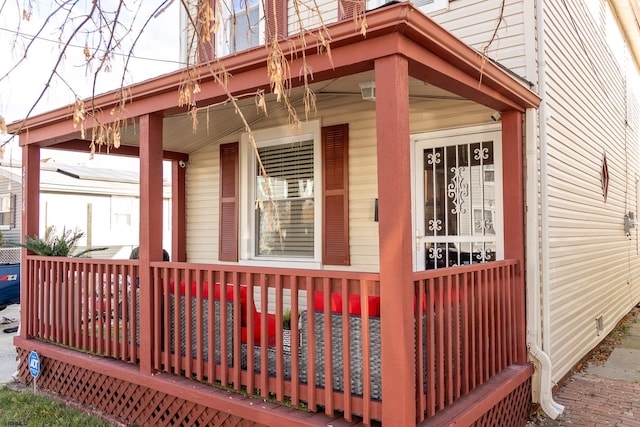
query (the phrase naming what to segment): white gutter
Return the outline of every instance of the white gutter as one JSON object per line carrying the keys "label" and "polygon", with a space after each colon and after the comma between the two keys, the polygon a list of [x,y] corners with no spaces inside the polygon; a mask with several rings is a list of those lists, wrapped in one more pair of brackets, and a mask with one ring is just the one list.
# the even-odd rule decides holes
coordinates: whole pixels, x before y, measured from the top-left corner
{"label": "white gutter", "polygon": [[[537,362],[539,385],[533,388],[534,396],[547,416],[555,420],[564,411],[564,407],[553,400],[552,393],[552,364],[549,357],[540,346],[541,341],[545,349],[550,348],[549,277],[548,257],[549,247],[548,223],[547,134],[547,120],[544,29],[544,0],[526,1],[529,7],[524,10],[532,14],[532,7],[536,12],[536,19],[529,19],[525,16],[525,22],[534,22],[537,28],[531,29],[527,39],[532,40],[537,30],[538,72],[538,91],[541,101],[538,111],[539,122],[536,121],[536,112],[532,109],[528,109],[525,116],[526,160],[527,173],[526,184],[526,199],[527,209],[526,214],[527,228],[526,250],[527,314],[527,344],[530,356]],[[538,188],[537,171],[537,131],[539,132],[540,150],[540,188]],[[538,221],[539,217],[541,222],[541,247],[538,247]],[[535,70],[534,62],[530,60],[527,64],[528,69]],[[541,198],[541,207],[539,212],[538,205],[538,192]],[[542,276],[540,281],[540,265]]]}

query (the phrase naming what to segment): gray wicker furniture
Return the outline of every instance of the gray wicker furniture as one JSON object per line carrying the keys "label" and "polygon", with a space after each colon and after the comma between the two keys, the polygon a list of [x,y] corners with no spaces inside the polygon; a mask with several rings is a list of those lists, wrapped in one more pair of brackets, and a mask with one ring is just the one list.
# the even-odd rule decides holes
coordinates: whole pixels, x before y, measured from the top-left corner
{"label": "gray wicker furniture", "polygon": [[[364,363],[368,363],[370,367],[370,383],[371,399],[380,400],[382,396],[381,381],[381,348],[380,317],[369,317],[370,357],[368,361],[363,360],[362,319],[360,315],[349,315],[350,386],[352,394],[362,396],[364,392]],[[342,314],[334,312],[331,316],[331,325],[332,337],[331,342],[333,385],[334,391],[344,391],[343,331],[342,322]],[[324,312],[314,311],[315,355],[315,381],[317,386],[325,387],[325,359]],[[304,350],[308,347],[308,311],[302,311],[300,317],[301,329],[300,376],[302,382],[307,382],[308,372],[308,351]]]}
{"label": "gray wicker furniture", "polygon": [[[233,309],[233,301],[227,301],[227,366],[233,367],[234,346],[233,325],[234,318]],[[221,354],[220,339],[221,335],[220,320],[220,309],[221,303],[217,298],[214,302],[215,352],[215,361],[218,365],[221,360]],[[191,297],[191,306],[192,331],[191,340],[191,358],[197,359],[197,337],[196,333],[197,321],[197,298]],[[208,361],[208,314],[209,307],[208,299],[204,299],[202,308],[203,360]],[[185,296],[181,294],[180,327],[180,335],[181,355],[186,356],[186,313]],[[171,325],[170,340],[171,353],[175,353],[175,295],[170,293],[170,308],[169,312]],[[268,347],[268,371],[270,376],[276,376],[276,357],[275,348]],[[261,370],[261,347],[254,345],[254,371],[259,374]],[[243,343],[241,347],[241,369],[247,369],[247,344]],[[285,354],[284,368],[285,372],[285,379],[289,379],[291,370],[291,358]]]}
{"label": "gray wicker furniture", "polygon": [[[215,361],[218,365],[221,360],[221,347],[220,343],[221,331],[220,312],[221,303],[217,298],[214,302],[214,341]],[[233,366],[233,322],[234,318],[233,311],[233,301],[227,301],[227,366]],[[197,299],[191,296],[191,358],[197,359],[197,337],[196,333],[197,323]],[[203,360],[208,361],[208,321],[209,305],[208,300],[203,300],[202,309],[202,314]],[[181,355],[186,356],[186,311],[185,296],[181,294],[180,325],[180,335]],[[175,295],[171,293],[169,299],[170,303],[169,312],[171,326],[170,331],[170,347],[172,355],[175,351]]]}

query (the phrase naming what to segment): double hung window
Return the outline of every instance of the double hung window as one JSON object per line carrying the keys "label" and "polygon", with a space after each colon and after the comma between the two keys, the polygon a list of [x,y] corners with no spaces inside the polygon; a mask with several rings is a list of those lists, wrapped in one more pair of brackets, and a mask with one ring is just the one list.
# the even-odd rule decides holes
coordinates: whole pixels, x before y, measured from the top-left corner
{"label": "double hung window", "polygon": [[218,33],[216,40],[217,47],[216,50],[221,56],[237,53],[259,45],[264,43],[264,13],[260,0],[224,0],[221,5],[222,9],[223,23],[222,28]]}
{"label": "double hung window", "polygon": [[0,195],[0,229],[7,230],[13,227],[15,222],[15,195],[9,193]]}
{"label": "double hung window", "polygon": [[242,137],[240,145],[241,168],[240,179],[248,179],[247,185],[240,184],[240,198],[242,202],[240,229],[241,241],[240,258],[247,260],[289,260],[309,262],[319,262],[321,253],[321,222],[317,219],[321,217],[321,151],[319,122],[305,123],[301,132],[291,136],[290,128],[278,128],[253,132],[257,143],[257,154],[251,147],[246,134]]}
{"label": "double hung window", "polygon": [[258,149],[263,170],[257,164],[255,172],[256,209],[255,214],[256,256],[314,257],[314,182],[314,140],[305,140],[293,143],[276,143]]}

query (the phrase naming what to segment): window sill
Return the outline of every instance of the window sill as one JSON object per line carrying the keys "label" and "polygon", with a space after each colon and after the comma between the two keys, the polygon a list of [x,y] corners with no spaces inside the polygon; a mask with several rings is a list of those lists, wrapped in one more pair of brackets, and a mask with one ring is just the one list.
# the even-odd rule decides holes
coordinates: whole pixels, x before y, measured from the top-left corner
{"label": "window sill", "polygon": [[320,262],[309,260],[281,259],[247,259],[243,260],[239,260],[238,265],[260,267],[285,268],[307,269],[314,270],[319,270],[323,267]]}

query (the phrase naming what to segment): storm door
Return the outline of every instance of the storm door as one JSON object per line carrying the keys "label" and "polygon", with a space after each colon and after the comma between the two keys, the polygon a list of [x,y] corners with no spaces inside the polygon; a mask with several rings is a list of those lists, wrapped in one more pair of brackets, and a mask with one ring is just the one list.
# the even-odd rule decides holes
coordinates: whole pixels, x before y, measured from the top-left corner
{"label": "storm door", "polygon": [[418,135],[413,138],[415,150],[414,183],[416,215],[415,222],[416,255],[415,266],[416,271],[488,262],[503,258],[502,205],[501,132],[496,130],[479,132],[458,130],[455,134],[450,131]]}

